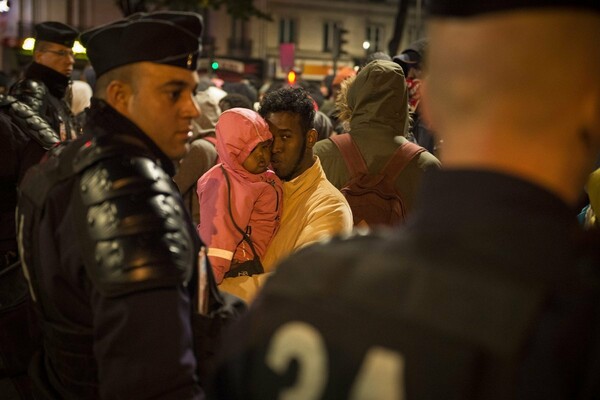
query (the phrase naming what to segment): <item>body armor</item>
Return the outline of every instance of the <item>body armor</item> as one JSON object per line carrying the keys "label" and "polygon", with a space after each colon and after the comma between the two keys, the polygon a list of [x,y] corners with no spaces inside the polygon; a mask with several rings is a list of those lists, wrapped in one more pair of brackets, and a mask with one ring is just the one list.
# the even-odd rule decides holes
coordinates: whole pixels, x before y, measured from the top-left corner
{"label": "body armor", "polygon": [[[33,366],[33,380],[44,382],[35,388],[68,387],[69,392],[81,398],[93,398],[98,395],[97,368],[94,356],[92,327],[74,329],[67,323],[62,323],[51,307],[52,299],[39,291],[42,277],[36,264],[42,255],[36,253],[38,239],[35,234],[44,214],[45,206],[55,186],[72,183],[71,204],[73,208],[72,221],[76,231],[80,258],[77,265],[60,268],[72,268],[86,274],[94,288],[104,296],[112,298],[151,288],[176,286],[189,281],[197,252],[193,247],[189,227],[179,195],[169,177],[149,156],[146,148],[123,141],[117,135],[89,141],[80,140],[54,149],[45,166],[34,166],[22,184],[22,193],[19,199],[18,224],[22,260],[43,325],[45,359],[39,355]],[[58,395],[49,392],[38,395],[64,397],[63,392]]]}
{"label": "body armor", "polygon": [[51,128],[46,121],[41,118],[29,107],[10,96],[0,95],[0,112],[2,116],[3,141],[2,146],[7,146],[11,151],[6,160],[2,160],[7,169],[3,170],[3,177],[0,181],[0,188],[3,194],[0,199],[0,240],[3,244],[0,248],[0,375],[2,382],[0,392],[10,392],[12,386],[20,388],[21,395],[27,398],[28,386],[18,382],[26,375],[29,362],[38,344],[38,337],[35,325],[31,324],[33,309],[29,300],[27,283],[23,275],[17,252],[17,241],[15,229],[15,209],[17,205],[17,185],[23,173],[31,163],[36,163],[42,155],[58,141],[58,136]]}
{"label": "body armor", "polygon": [[188,244],[193,242],[187,229],[186,215],[179,195],[170,178],[154,161],[134,153],[140,153],[137,147],[131,146],[131,156],[126,158],[118,155],[122,147],[102,147],[96,144],[82,149],[74,161],[74,169],[82,171],[79,183],[79,195],[74,204],[79,206],[82,214],[78,219],[85,249],[84,255],[89,255],[85,261],[89,276],[100,291],[107,296],[116,296],[145,288],[160,286],[171,286],[190,279],[191,267],[194,263],[195,252]]}
{"label": "body armor", "polygon": [[63,100],[52,95],[44,83],[33,79],[26,79],[16,83],[10,90],[10,94],[29,107],[36,113],[47,121],[54,131],[58,133],[63,140],[76,138],[81,131],[81,127],[77,124],[67,103]]}
{"label": "body armor", "polygon": [[7,114],[10,116],[12,121],[25,133],[33,140],[37,142],[43,149],[47,150],[59,142],[59,137],[57,132],[52,129],[48,122],[39,116],[38,111],[32,107],[18,100],[12,96],[8,96],[0,95],[0,108],[5,109]]}
{"label": "body armor", "polygon": [[11,95],[18,98],[23,103],[30,107],[35,113],[42,114],[46,112],[47,105],[45,101],[48,91],[47,87],[41,82],[31,79],[27,79],[18,82],[11,89]]}

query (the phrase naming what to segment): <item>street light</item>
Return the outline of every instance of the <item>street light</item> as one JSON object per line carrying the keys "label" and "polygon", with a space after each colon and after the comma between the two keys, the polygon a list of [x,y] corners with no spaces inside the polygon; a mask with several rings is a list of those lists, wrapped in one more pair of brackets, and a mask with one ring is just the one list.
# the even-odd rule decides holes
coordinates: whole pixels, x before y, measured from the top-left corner
{"label": "street light", "polygon": [[10,5],[11,7],[10,1],[6,0],[1,0],[0,3],[0,13],[5,13],[10,11]]}
{"label": "street light", "polygon": [[[24,50],[28,51],[32,51],[35,47],[35,39],[31,37],[27,37],[24,41],[21,47]],[[74,54],[85,54],[86,52],[86,48],[77,40],[73,43],[72,49]]]}
{"label": "street light", "polygon": [[296,84],[297,76],[296,72],[293,69],[289,71],[287,75],[287,81],[289,86],[293,86]]}

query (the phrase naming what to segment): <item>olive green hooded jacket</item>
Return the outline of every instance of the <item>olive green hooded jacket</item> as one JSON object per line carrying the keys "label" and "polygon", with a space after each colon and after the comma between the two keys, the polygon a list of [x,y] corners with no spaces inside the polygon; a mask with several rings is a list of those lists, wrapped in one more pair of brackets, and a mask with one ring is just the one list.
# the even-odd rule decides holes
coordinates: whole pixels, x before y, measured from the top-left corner
{"label": "olive green hooded jacket", "polygon": [[[383,60],[375,60],[364,67],[354,79],[347,82],[337,103],[342,115],[346,117],[350,128],[349,133],[359,148],[370,172],[374,173],[380,171],[398,147],[407,141],[405,137],[409,127],[407,87],[401,67],[394,62]],[[402,196],[406,208],[409,212],[413,207],[423,172],[431,168],[440,169],[440,161],[429,152],[423,152],[412,160],[397,178],[396,186]],[[316,143],[313,150],[320,160],[328,180],[340,190],[350,178],[341,154],[335,144],[328,138]]]}

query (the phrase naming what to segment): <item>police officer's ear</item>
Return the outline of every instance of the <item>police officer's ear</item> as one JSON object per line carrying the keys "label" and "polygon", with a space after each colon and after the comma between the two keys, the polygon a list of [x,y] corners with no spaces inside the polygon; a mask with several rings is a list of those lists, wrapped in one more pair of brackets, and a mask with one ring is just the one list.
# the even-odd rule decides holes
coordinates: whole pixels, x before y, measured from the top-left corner
{"label": "police officer's ear", "polygon": [[123,114],[126,114],[128,106],[129,100],[132,94],[132,89],[131,85],[127,83],[120,80],[112,80],[106,87],[105,97],[105,101],[110,105],[116,110]]}
{"label": "police officer's ear", "polygon": [[312,149],[315,144],[317,141],[318,136],[318,132],[313,128],[308,131],[306,138],[306,143],[307,149]]}

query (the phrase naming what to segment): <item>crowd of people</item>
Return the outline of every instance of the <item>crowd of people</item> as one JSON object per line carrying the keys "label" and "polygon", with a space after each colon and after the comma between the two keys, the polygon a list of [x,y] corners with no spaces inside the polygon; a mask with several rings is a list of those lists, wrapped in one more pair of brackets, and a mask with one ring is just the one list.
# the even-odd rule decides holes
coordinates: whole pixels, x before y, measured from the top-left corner
{"label": "crowd of people", "polygon": [[[357,69],[340,68],[318,86],[300,79],[293,87],[279,81],[257,88],[251,81],[223,82],[198,75],[197,66],[204,20],[196,13],[167,11],[140,14],[82,32],[58,21],[38,23],[32,62],[0,95],[0,352],[0,398],[13,399],[264,399],[279,398],[302,399],[594,399],[600,396],[600,249],[595,207],[599,207],[600,75],[600,50],[600,6],[585,0],[466,2],[430,0],[427,35],[393,56],[378,52]],[[75,38],[85,45],[93,74],[88,83],[72,80]],[[386,207],[402,219],[384,224],[370,216]]]}

